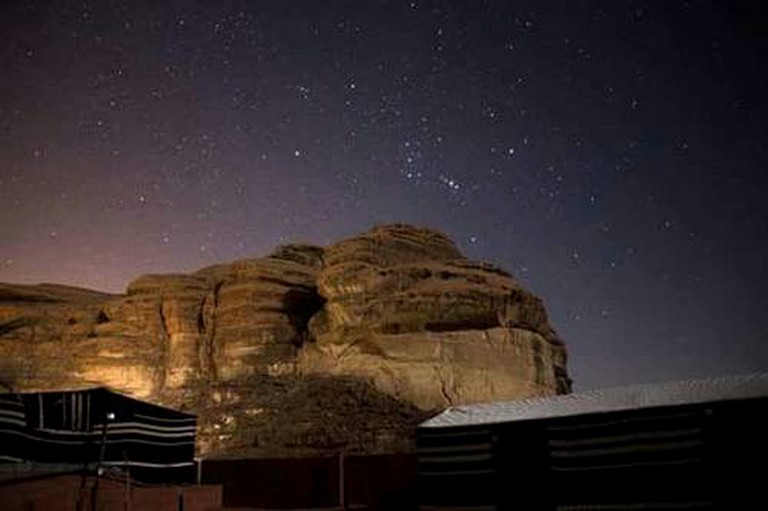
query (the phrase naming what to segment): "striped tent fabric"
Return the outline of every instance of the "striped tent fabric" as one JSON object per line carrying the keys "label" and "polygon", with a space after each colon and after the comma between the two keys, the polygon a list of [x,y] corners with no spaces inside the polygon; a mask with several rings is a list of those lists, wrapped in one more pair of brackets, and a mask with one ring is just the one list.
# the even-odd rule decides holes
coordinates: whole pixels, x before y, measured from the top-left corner
{"label": "striped tent fabric", "polygon": [[[431,429],[418,436],[417,451],[419,470],[419,487],[431,494],[440,496],[437,503],[463,506],[460,509],[487,510],[493,502],[493,490],[495,483],[495,472],[493,462],[492,428],[452,428],[448,430]],[[465,490],[469,487],[473,488],[472,493]]]}
{"label": "striped tent fabric", "polygon": [[134,479],[150,482],[175,482],[192,481],[194,477],[194,456],[196,429],[196,418],[192,415],[143,402],[110,391],[104,388],[75,391],[0,395],[0,463],[72,464],[91,469],[119,468],[128,471]]}
{"label": "striped tent fabric", "polygon": [[612,511],[650,509],[747,509],[746,504],[759,495],[761,484],[752,465],[763,464],[768,452],[768,374],[755,374],[702,380],[646,385],[508,402],[485,403],[452,407],[420,425],[416,432],[420,509],[516,509],[558,511]]}
{"label": "striped tent fabric", "polygon": [[576,420],[558,420],[544,426],[547,441],[548,465],[551,480],[559,490],[556,509],[560,511],[591,510],[654,509],[713,509],[712,499],[701,487],[707,480],[707,448],[705,437],[710,409],[686,408],[656,409],[629,413],[586,416]]}
{"label": "striped tent fabric", "polygon": [[642,466],[663,466],[701,462],[703,454],[703,414],[699,412],[673,413],[667,412],[617,418],[597,418],[572,424],[556,424],[547,427],[552,470],[562,472],[575,472],[619,469]]}
{"label": "striped tent fabric", "polygon": [[19,399],[12,395],[0,395],[0,463],[16,463],[24,461],[25,453],[23,440],[28,429],[27,424],[24,403]]}

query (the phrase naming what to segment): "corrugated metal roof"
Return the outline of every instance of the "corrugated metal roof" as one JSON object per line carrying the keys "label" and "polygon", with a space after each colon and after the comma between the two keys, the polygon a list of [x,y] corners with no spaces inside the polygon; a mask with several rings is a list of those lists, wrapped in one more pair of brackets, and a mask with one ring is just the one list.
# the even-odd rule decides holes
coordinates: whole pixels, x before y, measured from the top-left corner
{"label": "corrugated metal roof", "polygon": [[572,416],[577,415],[668,406],[768,397],[768,373],[753,374],[654,384],[599,390],[548,397],[502,402],[495,402],[451,407],[423,423],[418,427],[429,428],[477,425]]}

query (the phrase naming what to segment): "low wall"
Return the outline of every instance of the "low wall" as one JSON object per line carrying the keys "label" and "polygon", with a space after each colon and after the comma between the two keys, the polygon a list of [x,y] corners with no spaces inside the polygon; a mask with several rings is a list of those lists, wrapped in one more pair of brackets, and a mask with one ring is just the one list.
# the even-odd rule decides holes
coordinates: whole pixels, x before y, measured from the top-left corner
{"label": "low wall", "polygon": [[223,503],[226,508],[285,509],[339,508],[342,502],[340,481],[343,474],[343,501],[350,509],[395,509],[405,511],[416,508],[416,456],[404,455],[384,455],[327,457],[296,459],[204,460],[202,464],[202,480],[204,484],[221,485],[223,490]]}
{"label": "low wall", "polygon": [[94,492],[95,478],[91,477],[83,478],[75,473],[66,475],[44,476],[6,481],[0,484],[0,508],[4,511],[90,511],[93,507],[91,501],[95,493],[96,501],[95,509],[99,511],[189,511],[220,511],[222,507],[222,494],[220,486],[161,486],[147,487],[128,484],[124,481],[101,478],[98,482],[98,488]]}

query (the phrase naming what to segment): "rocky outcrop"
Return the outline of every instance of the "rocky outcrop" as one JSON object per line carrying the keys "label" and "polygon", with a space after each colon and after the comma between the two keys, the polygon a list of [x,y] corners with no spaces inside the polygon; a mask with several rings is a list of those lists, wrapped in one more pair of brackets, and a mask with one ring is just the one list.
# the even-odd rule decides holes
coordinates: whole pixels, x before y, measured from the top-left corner
{"label": "rocky outcrop", "polygon": [[326,305],[310,320],[310,337],[315,341],[304,346],[299,358],[299,369],[306,373],[355,375],[374,382],[376,387],[425,409],[437,409],[454,404],[515,397],[544,395],[567,389],[564,348],[549,325],[541,301],[521,287],[509,274],[489,264],[466,261],[448,238],[436,232],[404,226],[384,226],[329,247],[325,252],[323,269],[318,280],[318,293],[326,299]]}
{"label": "rocky outcrop", "polygon": [[0,284],[0,384],[12,389],[33,390],[105,385],[143,399],[196,412],[200,418],[199,448],[202,454],[299,455],[342,449],[355,452],[400,451],[407,449],[411,427],[432,412],[453,404],[563,393],[569,390],[565,348],[549,325],[543,305],[507,273],[493,265],[466,260],[449,238],[435,231],[404,225],[387,225],[327,247],[296,245],[281,247],[269,256],[208,267],[189,275],[147,275],[130,282],[125,295],[110,295],[55,285],[25,286]]}

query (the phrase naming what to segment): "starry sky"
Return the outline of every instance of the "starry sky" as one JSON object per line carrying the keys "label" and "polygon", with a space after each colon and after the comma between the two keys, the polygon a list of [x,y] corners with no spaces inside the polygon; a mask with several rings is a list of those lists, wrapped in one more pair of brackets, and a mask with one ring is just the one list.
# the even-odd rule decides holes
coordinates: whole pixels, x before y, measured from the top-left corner
{"label": "starry sky", "polygon": [[386,222],[406,222],[440,229],[452,237],[468,257],[499,264],[545,300],[553,324],[568,346],[576,390],[768,369],[768,274],[762,266],[768,258],[768,176],[768,41],[765,16],[757,2],[733,1],[322,1],[69,1],[5,0],[0,11],[0,282],[57,282],[117,292],[139,274],[190,271],[213,263],[263,255],[284,242],[328,243]]}

